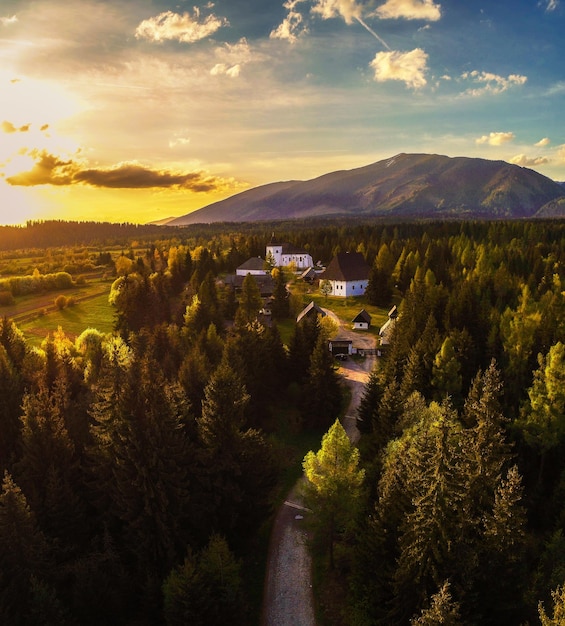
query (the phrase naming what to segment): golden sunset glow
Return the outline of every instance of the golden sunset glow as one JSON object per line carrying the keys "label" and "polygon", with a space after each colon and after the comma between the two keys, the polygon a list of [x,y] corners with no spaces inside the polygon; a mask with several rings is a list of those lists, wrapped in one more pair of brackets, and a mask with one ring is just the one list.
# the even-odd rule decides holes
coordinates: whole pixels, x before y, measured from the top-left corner
{"label": "golden sunset glow", "polygon": [[[559,2],[528,4],[528,47],[519,41],[525,26],[517,11],[505,11],[505,3],[464,14],[449,4],[415,0],[388,1],[376,8],[360,0],[264,0],[246,12],[229,0],[181,8],[161,0],[151,3],[79,0],[75,2],[4,0],[0,12],[0,223],[21,223],[39,216],[120,221],[150,221],[179,216],[250,187],[282,180],[311,178],[327,172],[360,166],[404,152],[424,152],[501,159],[538,170],[557,180],[565,179],[563,108],[565,87],[561,71],[563,10]],[[507,27],[504,36],[495,35],[496,26]]]}

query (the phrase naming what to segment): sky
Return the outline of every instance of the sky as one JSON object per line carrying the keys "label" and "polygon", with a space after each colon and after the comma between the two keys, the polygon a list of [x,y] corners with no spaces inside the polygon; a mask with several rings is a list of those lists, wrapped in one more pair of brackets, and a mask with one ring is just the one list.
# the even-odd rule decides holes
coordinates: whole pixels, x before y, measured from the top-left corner
{"label": "sky", "polygon": [[405,152],[502,159],[535,170],[558,181],[565,181],[565,0],[219,0],[199,3],[156,0],[0,0],[0,225],[50,219],[146,223],[182,215],[239,192],[270,182],[309,179],[333,171],[360,167]]}

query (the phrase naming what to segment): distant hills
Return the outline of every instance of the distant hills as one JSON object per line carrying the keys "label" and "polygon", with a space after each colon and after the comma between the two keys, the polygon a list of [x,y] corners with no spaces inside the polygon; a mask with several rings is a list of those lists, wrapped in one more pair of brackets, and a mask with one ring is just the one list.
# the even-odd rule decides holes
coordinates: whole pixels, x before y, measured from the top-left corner
{"label": "distant hills", "polygon": [[463,157],[452,158],[445,156],[426,154],[400,154],[394,157],[360,168],[329,173],[311,180],[276,182],[251,189],[167,222],[167,225],[185,225],[197,223],[258,221],[316,217],[338,216],[408,218],[479,218],[486,219],[565,216],[565,186],[529,169],[505,162]]}

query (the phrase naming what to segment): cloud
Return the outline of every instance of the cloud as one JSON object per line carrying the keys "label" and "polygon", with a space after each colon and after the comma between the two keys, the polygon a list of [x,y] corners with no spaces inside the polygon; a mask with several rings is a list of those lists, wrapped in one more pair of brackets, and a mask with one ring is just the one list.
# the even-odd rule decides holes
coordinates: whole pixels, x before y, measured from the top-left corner
{"label": "cloud", "polygon": [[130,189],[164,188],[185,190],[198,193],[236,188],[242,186],[234,178],[227,179],[211,175],[203,171],[176,171],[168,169],[156,169],[145,166],[135,161],[121,163],[109,168],[92,168],[81,162],[73,159],[65,160],[44,150],[43,151],[31,150],[28,154],[36,161],[32,169],[6,178],[6,182],[13,186],[25,186],[50,185],[57,186],[86,185],[99,188]]}
{"label": "cloud", "polygon": [[168,11],[143,21],[138,26],[134,36],[139,39],[145,39],[155,42],[162,42],[166,40],[174,40],[184,43],[193,43],[211,35],[222,27],[230,25],[226,18],[218,17],[212,14],[200,21],[200,10],[195,6],[193,16],[188,13],[179,14]]}
{"label": "cloud", "polygon": [[427,69],[427,62],[428,56],[421,48],[417,48],[409,52],[391,51],[377,53],[370,66],[374,71],[374,77],[377,82],[383,82],[391,80],[396,80],[404,82],[407,86],[417,89],[425,86],[427,82],[425,76]]}
{"label": "cloud", "polygon": [[320,15],[324,19],[329,19],[337,17],[342,17],[347,24],[352,24],[355,19],[359,20],[362,16],[362,7],[354,0],[315,0],[315,4],[311,9],[311,13]]}
{"label": "cloud", "polygon": [[513,164],[525,167],[537,166],[549,163],[549,159],[542,157],[538,157],[530,158],[523,154],[518,154],[509,161]]}
{"label": "cloud", "polygon": [[462,73],[461,78],[464,80],[470,80],[475,83],[484,84],[479,88],[466,90],[465,94],[472,96],[480,96],[486,94],[498,94],[503,92],[513,86],[519,86],[527,83],[527,77],[522,75],[512,74],[505,78],[505,77],[488,72],[473,70],[474,71]]}
{"label": "cloud", "polygon": [[243,37],[235,44],[230,44],[226,43],[221,47],[216,48],[215,52],[218,62],[210,69],[210,74],[215,75],[225,75],[231,78],[239,77],[242,67],[246,64],[251,61],[252,57],[251,49],[245,37]]}
{"label": "cloud", "polygon": [[558,146],[557,156],[558,156],[559,161],[561,164],[565,164],[565,144],[561,144],[563,145]]}
{"label": "cloud", "polygon": [[288,13],[281,24],[275,29],[271,31],[270,36],[271,39],[280,39],[289,41],[291,43],[295,43],[300,36],[308,32],[308,28],[304,21],[303,15],[299,12],[295,10],[297,4],[305,0],[289,0],[282,5],[288,10]]}
{"label": "cloud", "polygon": [[18,18],[14,15],[10,17],[0,17],[0,24],[3,26],[8,26],[14,24],[18,22]]}
{"label": "cloud", "polygon": [[441,17],[441,6],[433,2],[433,0],[388,0],[375,11],[376,15],[383,19],[398,19],[438,21]]}
{"label": "cloud", "polygon": [[544,95],[549,96],[560,95],[564,93],[565,93],[565,81],[558,81],[552,85],[545,91]]}
{"label": "cloud", "polygon": [[543,138],[539,141],[534,144],[537,147],[543,147],[548,146],[551,142],[549,138],[545,137],[546,138]]}
{"label": "cloud", "polygon": [[490,132],[490,135],[484,135],[476,140],[476,144],[487,144],[493,146],[499,146],[512,141],[515,139],[515,134],[512,132]]}
{"label": "cloud", "polygon": [[545,0],[544,2],[540,2],[539,1],[538,6],[545,6],[545,11],[548,12],[552,12],[556,10],[559,6],[561,1],[557,0]]}
{"label": "cloud", "polygon": [[30,128],[30,124],[23,125],[18,128],[15,125],[8,121],[3,121],[0,126],[4,133],[9,134],[20,132],[28,132]]}

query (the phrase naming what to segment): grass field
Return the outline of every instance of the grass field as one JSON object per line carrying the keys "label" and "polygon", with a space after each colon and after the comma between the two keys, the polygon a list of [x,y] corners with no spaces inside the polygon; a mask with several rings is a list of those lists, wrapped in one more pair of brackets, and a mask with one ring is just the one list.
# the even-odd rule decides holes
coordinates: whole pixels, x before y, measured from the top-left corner
{"label": "grass field", "polygon": [[[21,306],[25,305],[25,314],[17,314],[13,317],[29,343],[34,346],[39,346],[48,334],[54,332],[60,326],[68,337],[73,339],[79,335],[87,328],[92,327],[103,333],[112,332],[113,328],[114,309],[108,302],[109,285],[101,292],[100,288],[65,294],[72,295],[78,299],[75,305],[61,310],[53,306],[53,295],[47,300],[35,297],[35,307],[30,309],[32,301],[26,300]],[[43,311],[47,308],[47,312]]]}
{"label": "grass field", "polygon": [[343,323],[349,324],[360,311],[364,309],[372,316],[371,327],[367,332],[377,335],[380,327],[386,322],[388,310],[368,304],[364,296],[343,298],[331,296],[325,297],[317,290],[313,289],[309,293],[307,286],[297,283],[291,287],[292,292],[301,296],[304,306],[313,301],[321,307],[329,309],[337,315]]}

